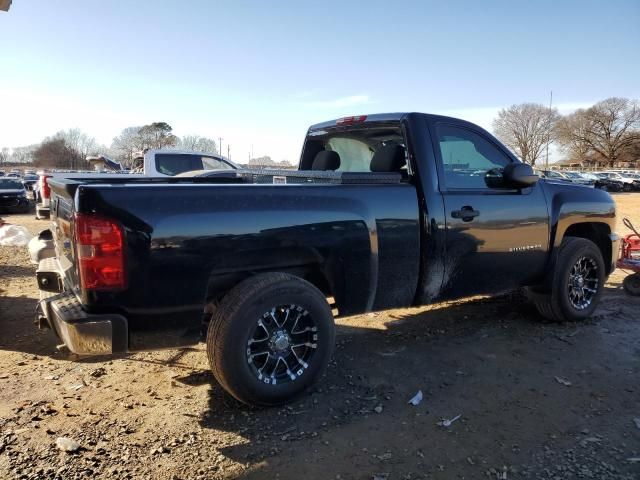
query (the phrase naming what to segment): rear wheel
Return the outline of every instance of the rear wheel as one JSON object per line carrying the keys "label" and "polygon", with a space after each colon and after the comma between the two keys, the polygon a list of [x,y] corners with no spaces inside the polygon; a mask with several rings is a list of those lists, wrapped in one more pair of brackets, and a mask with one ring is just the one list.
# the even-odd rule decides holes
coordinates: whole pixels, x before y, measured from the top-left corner
{"label": "rear wheel", "polygon": [[536,293],[530,296],[541,315],[548,319],[558,321],[575,321],[587,318],[594,312],[604,287],[605,273],[605,268],[601,253],[597,246],[589,240],[575,237],[566,237],[562,242],[559,248],[555,269],[553,273],[549,292],[544,294]]}
{"label": "rear wheel", "polygon": [[630,294],[636,296],[640,295],[640,273],[635,273],[627,276],[623,281],[623,288]]}
{"label": "rear wheel", "polygon": [[214,313],[207,332],[207,353],[214,376],[225,390],[242,402],[253,405],[269,406],[285,403],[308,388],[325,371],[333,351],[335,332],[333,317],[325,297],[316,287],[301,278],[282,273],[268,273],[249,278],[232,289],[222,300]]}

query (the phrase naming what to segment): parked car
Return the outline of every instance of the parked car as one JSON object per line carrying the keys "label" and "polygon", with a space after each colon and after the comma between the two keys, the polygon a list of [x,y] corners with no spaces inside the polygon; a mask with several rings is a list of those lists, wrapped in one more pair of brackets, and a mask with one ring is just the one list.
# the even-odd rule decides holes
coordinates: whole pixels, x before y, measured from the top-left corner
{"label": "parked car", "polygon": [[2,170],[0,170],[0,177],[1,177],[5,176],[5,172]]}
{"label": "parked car", "polygon": [[631,190],[636,191],[640,190],[640,177],[636,174],[625,172],[610,172],[610,173],[616,174],[612,177],[623,182],[631,185]]}
{"label": "parked car", "polygon": [[558,182],[567,183],[573,183],[572,180],[559,171],[549,170],[541,170],[540,173],[543,178]]}
{"label": "parked car", "polygon": [[36,185],[38,181],[39,177],[35,174],[25,173],[22,179],[22,184],[23,184],[28,195],[32,201],[36,201]]}
{"label": "parked car", "polygon": [[563,175],[574,183],[586,186],[593,187],[595,183],[595,180],[579,172],[571,171],[563,171]]}
{"label": "parked car", "polygon": [[606,177],[612,180],[615,180],[622,183],[624,191],[631,191],[635,189],[634,180],[625,176],[621,175],[620,173],[614,172],[602,172],[602,174],[608,176]]}
{"label": "parked car", "polygon": [[52,235],[57,256],[40,261],[36,276],[42,295],[40,324],[50,326],[72,351],[79,354],[107,354],[190,345],[206,337],[207,353],[215,377],[229,393],[245,403],[261,405],[282,404],[311,385],[324,371],[331,356],[335,336],[332,308],[341,316],[428,303],[478,294],[491,295],[525,286],[541,315],[550,319],[579,321],[593,314],[618,251],[615,204],[609,193],[540,178],[487,131],[463,120],[427,114],[409,113],[350,117],[311,126],[304,143],[298,170],[219,170],[194,177],[154,178],[123,176],[52,179]]}
{"label": "parked car", "polygon": [[589,174],[593,176],[597,179],[594,185],[595,188],[611,192],[623,192],[625,187],[623,182],[614,179],[610,179],[607,175],[601,172],[594,172]]}
{"label": "parked car", "polygon": [[26,191],[22,183],[17,179],[10,177],[0,177],[0,210],[12,212],[25,213],[29,211],[30,206]]}

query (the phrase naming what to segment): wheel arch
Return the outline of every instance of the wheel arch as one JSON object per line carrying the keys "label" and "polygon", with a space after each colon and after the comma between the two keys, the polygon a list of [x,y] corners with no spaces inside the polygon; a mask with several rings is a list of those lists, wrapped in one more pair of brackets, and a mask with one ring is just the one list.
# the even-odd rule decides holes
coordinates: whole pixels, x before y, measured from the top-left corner
{"label": "wheel arch", "polygon": [[205,301],[205,312],[218,302],[231,290],[238,284],[251,277],[266,273],[285,273],[306,280],[318,289],[327,297],[334,297],[338,309],[344,306],[343,286],[338,274],[329,266],[331,262],[307,253],[289,251],[281,253],[286,254],[286,261],[240,266],[222,271],[217,268],[212,269],[209,274],[204,295]]}
{"label": "wheel arch", "polygon": [[607,260],[612,258],[612,246],[610,238],[611,230],[610,226],[606,223],[602,222],[579,222],[568,226],[560,239],[560,241],[566,237],[576,237],[586,239],[591,241],[597,246],[601,253],[605,264],[605,270],[607,275],[611,273],[612,267],[611,262]]}

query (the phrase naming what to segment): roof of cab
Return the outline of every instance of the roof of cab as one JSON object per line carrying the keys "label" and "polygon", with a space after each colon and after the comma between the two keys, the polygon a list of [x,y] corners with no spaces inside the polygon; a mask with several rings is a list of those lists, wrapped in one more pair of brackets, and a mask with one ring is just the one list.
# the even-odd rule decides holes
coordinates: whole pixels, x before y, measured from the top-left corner
{"label": "roof of cab", "polygon": [[[420,115],[428,117],[432,120],[464,122],[465,123],[471,123],[461,119],[439,115],[416,112],[396,112],[394,113],[382,113],[366,115],[361,115],[365,119],[348,125],[350,127],[354,125],[381,122],[399,122],[409,115]],[[309,132],[339,126],[338,121],[345,117],[315,124],[309,127]],[[346,118],[357,118],[358,114],[352,117],[350,116]]]}

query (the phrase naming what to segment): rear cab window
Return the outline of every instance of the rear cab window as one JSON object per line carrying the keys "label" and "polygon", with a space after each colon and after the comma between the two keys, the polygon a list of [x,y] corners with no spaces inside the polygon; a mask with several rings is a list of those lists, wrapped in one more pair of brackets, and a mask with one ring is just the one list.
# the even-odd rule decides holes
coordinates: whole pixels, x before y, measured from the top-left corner
{"label": "rear cab window", "polygon": [[[400,124],[393,126],[369,126],[360,128],[338,129],[328,129],[310,134],[305,142],[300,164],[300,170],[329,170],[337,172],[364,173],[401,173],[404,179],[407,175],[407,163],[406,142]],[[322,152],[335,152],[339,161],[337,165],[333,162],[330,167],[322,168],[314,167],[314,161]]]}
{"label": "rear cab window", "polygon": [[234,168],[231,165],[219,159],[207,156],[190,154],[169,153],[155,154],[155,165],[157,171],[165,175],[175,176],[181,173],[199,170],[229,170]]}

